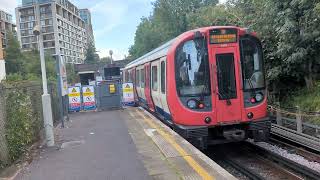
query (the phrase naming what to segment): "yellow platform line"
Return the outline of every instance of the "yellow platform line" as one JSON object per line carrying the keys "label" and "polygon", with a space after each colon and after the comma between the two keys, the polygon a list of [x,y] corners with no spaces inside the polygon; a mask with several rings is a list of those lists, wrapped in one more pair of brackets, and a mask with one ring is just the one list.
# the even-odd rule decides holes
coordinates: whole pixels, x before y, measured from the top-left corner
{"label": "yellow platform line", "polygon": [[139,115],[143,117],[143,118],[150,126],[158,131],[160,135],[172,145],[177,151],[187,162],[204,180],[214,180],[215,178],[210,175],[201,165],[194,160],[192,156],[191,156],[178,144],[175,141],[170,135],[161,129],[150,119],[145,117],[141,112],[137,111],[136,111]]}

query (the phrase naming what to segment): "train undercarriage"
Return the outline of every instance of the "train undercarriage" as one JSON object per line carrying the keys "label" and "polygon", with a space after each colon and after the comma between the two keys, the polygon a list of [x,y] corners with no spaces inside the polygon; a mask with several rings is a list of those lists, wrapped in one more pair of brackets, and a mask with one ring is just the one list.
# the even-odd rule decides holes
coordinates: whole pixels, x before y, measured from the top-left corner
{"label": "train undercarriage", "polygon": [[210,145],[214,145],[235,142],[243,141],[249,138],[254,140],[258,142],[263,141],[268,141],[270,133],[271,123],[268,117],[263,119],[257,120],[253,122],[237,124],[229,125],[213,126],[209,127],[205,126],[188,126],[174,125],[173,129],[183,137],[196,146],[201,149],[206,149]]}

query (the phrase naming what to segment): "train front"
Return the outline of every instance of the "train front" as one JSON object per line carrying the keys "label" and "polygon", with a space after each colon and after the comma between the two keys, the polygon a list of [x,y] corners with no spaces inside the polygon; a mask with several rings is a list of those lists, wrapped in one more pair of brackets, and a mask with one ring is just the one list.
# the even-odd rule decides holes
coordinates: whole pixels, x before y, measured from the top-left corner
{"label": "train front", "polygon": [[167,74],[168,80],[173,85],[168,88],[168,103],[174,124],[174,128],[184,137],[192,141],[200,146],[205,147],[209,144],[215,144],[240,141],[251,138],[257,141],[264,141],[268,139],[270,130],[270,121],[267,115],[267,103],[265,77],[263,55],[261,43],[254,33],[249,32],[248,30],[236,27],[210,27],[188,32],[178,37],[176,42],[169,52],[168,59],[172,63],[168,63],[168,70]]}

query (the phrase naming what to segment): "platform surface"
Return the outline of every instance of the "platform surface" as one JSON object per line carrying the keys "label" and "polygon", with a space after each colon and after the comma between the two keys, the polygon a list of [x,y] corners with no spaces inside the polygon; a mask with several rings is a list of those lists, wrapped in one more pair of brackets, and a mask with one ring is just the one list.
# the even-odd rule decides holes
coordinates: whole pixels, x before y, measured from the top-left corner
{"label": "platform surface", "polygon": [[57,144],[57,148],[44,148],[31,164],[23,168],[14,179],[19,180],[88,180],[113,179],[118,180],[170,179],[235,179],[235,178],[183,139],[169,128],[164,125],[158,120],[144,111],[138,108],[125,108],[127,109],[99,112],[91,112],[72,114],[66,128],[62,129],[55,129]]}

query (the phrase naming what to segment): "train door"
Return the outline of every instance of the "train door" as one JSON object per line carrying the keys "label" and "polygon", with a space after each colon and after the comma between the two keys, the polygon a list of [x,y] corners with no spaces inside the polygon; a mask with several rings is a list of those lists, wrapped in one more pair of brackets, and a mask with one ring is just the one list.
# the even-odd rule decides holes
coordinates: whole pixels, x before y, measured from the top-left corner
{"label": "train door", "polygon": [[167,120],[171,120],[171,118],[169,108],[167,103],[166,86],[166,57],[164,57],[160,59],[160,89],[159,93],[161,109],[164,112],[161,112],[165,119]]}
{"label": "train door", "polygon": [[147,103],[149,110],[155,112],[155,108],[152,100],[151,93],[151,82],[150,82],[151,80],[150,75],[151,77],[150,63],[146,63],[144,66],[145,70],[145,94]]}
{"label": "train door", "polygon": [[162,115],[161,108],[162,107],[160,97],[160,70],[159,65],[160,61],[158,60],[151,63],[151,96],[155,106],[157,112],[161,115]]}
{"label": "train door", "polygon": [[140,101],[144,102],[142,103],[146,105],[147,105],[147,103],[145,93],[145,73],[144,66],[140,66],[138,67],[139,71],[138,77],[139,79],[139,89],[138,94],[139,92]]}
{"label": "train door", "polygon": [[239,55],[238,51],[236,47],[228,47],[220,48],[216,47],[212,49],[213,58],[211,63],[214,67],[213,75],[214,77],[214,95],[213,102],[215,99],[216,109],[216,116],[218,123],[225,124],[237,122],[241,122],[241,113],[242,108],[241,101],[240,84],[239,61]]}
{"label": "train door", "polygon": [[137,93],[138,100],[140,101],[141,97],[141,94],[140,90],[141,92],[140,83],[140,71],[138,67],[135,69],[135,85]]}
{"label": "train door", "polygon": [[129,70],[129,82],[132,82],[134,86],[134,98],[135,102],[138,102],[137,85],[136,87],[135,74],[136,74],[135,72],[135,68],[133,68]]}

